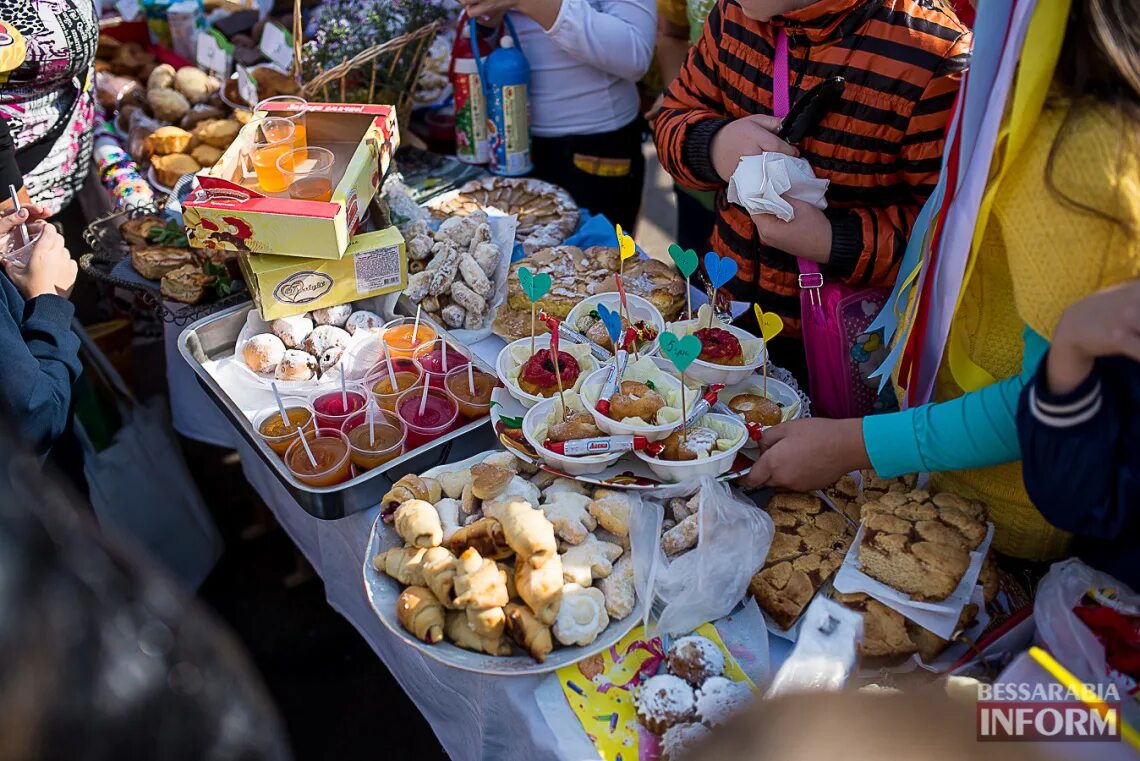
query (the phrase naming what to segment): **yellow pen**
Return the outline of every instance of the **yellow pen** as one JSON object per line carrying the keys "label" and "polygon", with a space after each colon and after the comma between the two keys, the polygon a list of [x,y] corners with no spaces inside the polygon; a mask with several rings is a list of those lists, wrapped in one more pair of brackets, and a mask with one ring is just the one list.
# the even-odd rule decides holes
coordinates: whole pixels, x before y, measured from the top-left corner
{"label": "yellow pen", "polygon": [[1108,714],[1109,709],[1106,703],[1090,690],[1074,675],[1063,666],[1050,654],[1041,648],[1034,646],[1029,649],[1029,655],[1054,678],[1071,692],[1079,697],[1082,702],[1094,709],[1113,723],[1119,723],[1121,736],[1134,748],[1140,749],[1140,734],[1124,721],[1118,709],[1115,716]]}

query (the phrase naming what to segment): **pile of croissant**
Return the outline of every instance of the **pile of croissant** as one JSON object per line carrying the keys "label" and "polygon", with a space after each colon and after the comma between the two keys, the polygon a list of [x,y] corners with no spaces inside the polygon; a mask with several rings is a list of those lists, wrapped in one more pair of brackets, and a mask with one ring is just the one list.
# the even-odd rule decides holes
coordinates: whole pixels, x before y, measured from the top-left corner
{"label": "pile of croissant", "polygon": [[473,466],[427,478],[408,474],[395,483],[382,502],[382,511],[405,545],[389,549],[372,558],[373,567],[407,586],[397,600],[397,619],[406,630],[425,643],[434,644],[446,638],[461,648],[497,656],[512,655],[511,641],[541,664],[556,645],[587,646],[615,619],[629,617],[635,606],[633,567],[629,549],[629,518],[634,506],[626,493],[598,488],[592,491],[579,482],[531,469],[508,452],[498,452]]}

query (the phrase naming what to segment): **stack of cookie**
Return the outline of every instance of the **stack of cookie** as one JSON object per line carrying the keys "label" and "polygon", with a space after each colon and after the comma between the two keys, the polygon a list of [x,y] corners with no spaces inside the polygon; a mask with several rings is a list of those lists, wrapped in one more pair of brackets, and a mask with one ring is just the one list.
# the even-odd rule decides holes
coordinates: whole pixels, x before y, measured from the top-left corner
{"label": "stack of cookie", "polygon": [[818,591],[841,566],[855,534],[854,528],[842,515],[826,506],[818,496],[789,493],[773,495],[766,509],[773,519],[775,532],[764,567],[754,575],[748,591],[777,625],[786,630],[793,626]]}

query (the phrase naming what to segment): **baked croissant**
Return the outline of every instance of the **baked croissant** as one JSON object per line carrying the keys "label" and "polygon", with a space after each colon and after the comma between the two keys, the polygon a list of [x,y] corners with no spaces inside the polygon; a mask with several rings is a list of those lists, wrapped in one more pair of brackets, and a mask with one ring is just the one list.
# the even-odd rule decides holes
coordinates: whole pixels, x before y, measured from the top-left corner
{"label": "baked croissant", "polygon": [[463,553],[467,548],[475,548],[481,556],[496,559],[501,559],[510,556],[513,551],[507,543],[502,526],[499,521],[492,518],[483,518],[461,528],[451,535],[444,544],[449,550],[458,555]]}
{"label": "baked croissant", "polygon": [[462,612],[450,611],[445,616],[445,634],[453,643],[462,648],[495,656],[509,656],[511,652],[510,643],[503,637],[481,637],[470,628],[466,617]]}
{"label": "baked croissant", "polygon": [[503,573],[509,599],[514,599],[518,597],[518,593],[514,581],[514,569],[505,563],[497,562],[497,566]]}
{"label": "baked croissant", "polygon": [[467,606],[465,610],[468,625],[478,636],[485,638],[497,638],[503,635],[506,620],[504,612],[502,607],[496,607],[480,609]]}
{"label": "baked croissant", "polygon": [[520,557],[516,562],[515,573],[515,584],[519,596],[530,608],[541,623],[549,625],[555,620],[559,610],[563,585],[563,569],[560,556],[555,555],[540,568],[536,569]]}
{"label": "baked croissant", "polygon": [[504,577],[494,561],[483,558],[474,548],[469,548],[458,558],[456,574],[454,581],[455,605],[480,609],[503,607],[509,600]]}
{"label": "baked croissant", "polygon": [[553,526],[541,510],[534,509],[527,501],[511,500],[501,504],[498,514],[507,543],[521,559],[527,561],[536,569],[557,555],[557,545]]}
{"label": "baked croissant", "polygon": [[431,495],[429,487],[417,474],[406,474],[397,481],[381,500],[381,511],[386,521],[390,521],[393,513],[404,502],[415,499],[424,500],[434,504],[434,500],[430,499]]}
{"label": "baked croissant", "polygon": [[454,581],[456,573],[456,558],[452,553],[441,547],[434,547],[425,551],[420,564],[425,582],[435,596],[446,608],[453,609],[460,608],[455,603]]}
{"label": "baked croissant", "polygon": [[516,603],[509,603],[504,609],[506,620],[507,633],[513,641],[528,652],[539,663],[544,662],[547,654],[552,651],[553,647],[552,635],[550,627],[542,623],[527,606]]}
{"label": "baked croissant", "polygon": [[443,537],[442,526],[439,515],[431,503],[420,499],[413,499],[401,504],[395,513],[395,528],[400,537],[410,546],[427,548],[440,545]]}
{"label": "baked croissant", "polygon": [[444,608],[428,588],[421,586],[409,586],[403,590],[397,601],[397,617],[400,624],[408,631],[425,643],[434,644],[440,641],[443,637],[444,623]]}
{"label": "baked croissant", "polygon": [[376,555],[373,560],[373,565],[376,570],[385,573],[405,585],[416,586],[422,586],[426,584],[421,565],[426,550],[422,548],[410,547],[396,547]]}

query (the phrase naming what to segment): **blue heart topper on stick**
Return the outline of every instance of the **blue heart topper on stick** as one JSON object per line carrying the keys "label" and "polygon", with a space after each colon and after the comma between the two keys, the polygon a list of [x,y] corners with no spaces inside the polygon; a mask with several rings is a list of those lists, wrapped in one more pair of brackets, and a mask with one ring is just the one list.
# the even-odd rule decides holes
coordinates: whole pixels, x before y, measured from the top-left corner
{"label": "blue heart topper on stick", "polygon": [[622,323],[620,313],[611,310],[603,304],[598,304],[597,310],[599,317],[603,323],[610,338],[616,353],[620,341],[622,329]]}
{"label": "blue heart topper on stick", "polygon": [[714,252],[707,252],[704,257],[705,268],[713,288],[719,289],[729,282],[738,272],[737,264],[734,259],[719,256]]}

